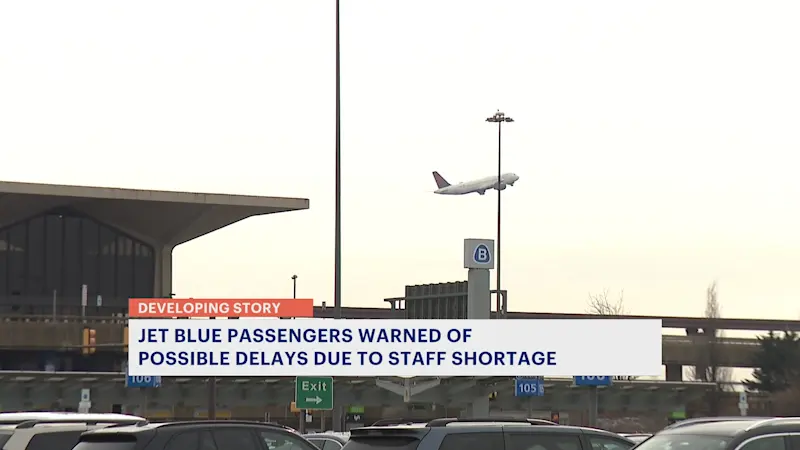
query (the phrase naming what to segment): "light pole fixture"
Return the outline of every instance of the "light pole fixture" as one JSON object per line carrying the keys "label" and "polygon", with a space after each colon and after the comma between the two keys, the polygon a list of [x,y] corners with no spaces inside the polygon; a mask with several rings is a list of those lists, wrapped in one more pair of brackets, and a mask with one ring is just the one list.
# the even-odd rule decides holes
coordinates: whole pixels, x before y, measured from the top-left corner
{"label": "light pole fixture", "polygon": [[291,276],[293,287],[293,297],[291,298],[296,299],[297,297],[297,280],[298,276],[296,274]]}
{"label": "light pole fixture", "polygon": [[[502,155],[502,123],[507,122],[509,123],[514,121],[511,117],[507,117],[504,113],[498,110],[493,116],[487,118],[485,122],[497,123],[498,129],[497,171],[497,190],[498,194],[497,201],[497,236],[496,253],[495,257],[496,261],[496,289],[498,297],[497,303],[500,307],[501,279],[501,193],[504,188],[502,177],[502,167],[501,163]],[[503,316],[503,311],[498,310],[498,317]]]}
{"label": "light pole fixture", "polygon": [[340,65],[340,1],[336,0],[335,3],[335,211],[334,276],[334,319],[342,319],[341,278],[341,119]]}

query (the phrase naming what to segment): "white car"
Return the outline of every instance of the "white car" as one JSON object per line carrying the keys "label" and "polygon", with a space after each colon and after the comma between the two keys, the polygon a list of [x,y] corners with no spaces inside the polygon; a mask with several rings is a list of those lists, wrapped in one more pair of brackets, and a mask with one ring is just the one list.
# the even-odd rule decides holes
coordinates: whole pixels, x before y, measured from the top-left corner
{"label": "white car", "polygon": [[77,443],[82,433],[86,431],[121,424],[132,424],[148,422],[143,417],[119,414],[90,414],[55,412],[23,412],[21,413],[0,413],[0,449],[5,450],[71,450]]}
{"label": "white car", "polygon": [[638,444],[651,437],[652,435],[653,434],[639,433],[624,433],[620,435]]}
{"label": "white car", "polygon": [[316,446],[318,450],[341,450],[342,448],[348,441],[350,436],[349,432],[331,432],[315,433],[311,433],[303,435],[304,438]]}

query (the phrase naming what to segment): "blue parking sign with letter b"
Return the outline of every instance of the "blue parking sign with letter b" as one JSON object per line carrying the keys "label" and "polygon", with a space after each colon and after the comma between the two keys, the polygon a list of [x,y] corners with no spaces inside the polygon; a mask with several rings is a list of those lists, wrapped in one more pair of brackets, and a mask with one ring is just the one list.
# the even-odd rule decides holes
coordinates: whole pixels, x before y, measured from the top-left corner
{"label": "blue parking sign with letter b", "polygon": [[474,262],[482,264],[487,264],[491,262],[491,255],[488,247],[483,244],[479,244],[481,245],[476,246],[474,251],[473,258]]}

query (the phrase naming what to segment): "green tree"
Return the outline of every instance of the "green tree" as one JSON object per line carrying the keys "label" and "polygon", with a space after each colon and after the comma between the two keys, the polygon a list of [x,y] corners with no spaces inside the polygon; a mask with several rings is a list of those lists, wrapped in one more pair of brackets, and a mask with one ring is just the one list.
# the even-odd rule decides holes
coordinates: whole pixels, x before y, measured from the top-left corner
{"label": "green tree", "polygon": [[751,390],[773,393],[785,391],[793,387],[800,387],[800,337],[797,333],[789,331],[779,334],[771,331],[766,335],[758,337],[760,346],[754,358],[753,364],[755,368],[753,372],[753,379],[744,381],[746,387]]}

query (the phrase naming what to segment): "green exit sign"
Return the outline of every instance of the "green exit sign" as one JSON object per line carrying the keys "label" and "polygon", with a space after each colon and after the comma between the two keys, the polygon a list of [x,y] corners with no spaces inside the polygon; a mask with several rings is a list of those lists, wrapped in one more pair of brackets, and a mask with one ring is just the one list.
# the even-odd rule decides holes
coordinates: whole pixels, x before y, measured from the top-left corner
{"label": "green exit sign", "polygon": [[299,409],[324,410],[333,410],[333,377],[308,377],[296,376],[295,397],[295,406]]}

